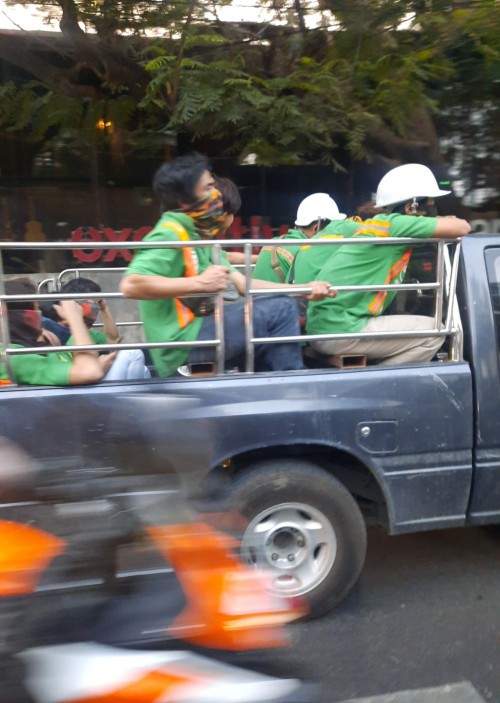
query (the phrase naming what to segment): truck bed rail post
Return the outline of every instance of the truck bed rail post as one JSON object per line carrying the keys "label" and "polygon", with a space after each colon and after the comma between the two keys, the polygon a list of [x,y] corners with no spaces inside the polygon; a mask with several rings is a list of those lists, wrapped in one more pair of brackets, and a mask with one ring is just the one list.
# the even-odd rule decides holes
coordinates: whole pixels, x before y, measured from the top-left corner
{"label": "truck bed rail post", "polygon": [[[10,334],[8,320],[8,315],[6,302],[2,298],[0,306],[0,330],[2,346],[1,351],[1,358],[6,367],[10,382],[15,384],[16,380],[14,374],[10,357],[6,350],[10,347],[11,343],[10,338]],[[2,249],[0,247],[0,295],[5,296],[3,257]]]}
{"label": "truck bed rail post", "polygon": [[252,278],[251,279],[252,267],[252,244],[248,242],[244,244],[245,262],[245,321],[246,365],[246,372],[254,372],[254,345],[252,340],[254,335],[253,328],[253,297],[250,293]]}
{"label": "truck bed rail post", "polygon": [[436,268],[437,278],[440,287],[437,290],[437,296],[435,308],[434,325],[437,330],[441,331],[443,324],[442,318],[443,312],[443,304],[445,283],[444,282],[444,250],[445,242],[441,239],[438,243],[437,264]]}
{"label": "truck bed rail post", "polygon": [[458,276],[458,270],[460,258],[461,244],[459,240],[456,245],[452,262],[450,259],[449,247],[447,246],[444,251],[444,259],[447,276],[447,299],[448,305],[445,330],[451,330],[450,350],[452,361],[456,361],[461,359],[463,355],[463,337],[461,317],[456,295],[456,287]]}
{"label": "truck bed rail post", "polygon": [[125,272],[127,269],[127,267],[111,267],[107,268],[99,267],[89,267],[84,269],[80,268],[69,268],[65,269],[58,274],[56,287],[58,291],[62,284],[62,280],[66,275],[74,273],[76,278],[80,278],[80,275],[82,271],[86,274],[93,272],[104,272],[108,273]]}
{"label": "truck bed rail post", "polygon": [[44,279],[38,283],[37,289],[37,293],[43,292],[42,291],[45,286],[46,286],[49,291],[49,289],[50,284],[52,287],[52,291],[56,291],[56,284],[54,276],[53,278],[48,278]]}
{"label": "truck bed rail post", "polygon": [[[218,339],[218,343],[216,347],[216,365],[218,374],[223,374],[225,369],[225,352],[224,329],[224,301],[222,293],[217,293],[214,310],[214,325],[216,338]],[[213,260],[215,264],[220,264],[221,260],[221,246],[217,243],[215,243]]]}

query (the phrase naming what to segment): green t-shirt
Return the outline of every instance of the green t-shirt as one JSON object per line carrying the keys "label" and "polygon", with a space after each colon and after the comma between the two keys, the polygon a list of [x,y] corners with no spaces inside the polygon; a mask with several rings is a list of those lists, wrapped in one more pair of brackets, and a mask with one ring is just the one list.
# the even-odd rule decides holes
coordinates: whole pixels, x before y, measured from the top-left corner
{"label": "green t-shirt", "polygon": [[[16,381],[19,384],[31,385],[64,386],[70,385],[70,373],[72,365],[72,359],[70,355],[66,353],[56,352],[58,353],[40,354],[33,353],[11,357],[11,362]],[[0,380],[7,380],[8,376],[5,364],[0,364]],[[23,345],[12,344],[12,348],[21,348]]]}
{"label": "green t-shirt", "polygon": [[[300,245],[296,246],[279,247],[265,246],[260,251],[253,273],[253,278],[268,281],[279,283],[283,283],[286,279],[296,254],[300,250]],[[283,238],[290,239],[306,240],[307,236],[303,232],[292,229],[283,237],[275,237],[270,241],[278,241]],[[282,273],[282,278],[277,274],[273,267],[274,259]],[[275,250],[276,256],[272,255]]]}
{"label": "green t-shirt", "polygon": [[[177,298],[157,300],[140,300],[139,307],[147,342],[189,342],[197,339],[203,318],[197,317]],[[213,263],[213,248],[186,248],[139,249],[128,267],[126,275],[135,274],[178,278],[199,275]],[[190,241],[199,241],[200,237],[195,230],[193,219],[183,213],[165,212],[151,231],[144,238],[143,242]],[[189,353],[189,347],[184,348],[150,349],[151,355],[158,374],[163,377],[172,375],[178,367],[186,363]],[[223,252],[221,252],[221,263],[234,271]]]}
{"label": "green t-shirt", "polygon": [[[93,343],[96,344],[108,344],[108,339],[104,332],[96,330],[89,329],[88,331]],[[72,335],[65,344],[68,346],[74,345],[74,339]],[[109,353],[108,351],[104,353]]]}
{"label": "green t-shirt", "polygon": [[[406,244],[384,245],[345,245],[335,247],[335,252],[329,256],[316,279],[330,282],[334,285],[346,285],[399,284],[403,279],[412,251]],[[308,334],[353,333],[362,330],[370,319],[383,313],[393,300],[397,292],[346,291],[338,293],[337,297],[309,303],[306,329]],[[427,239],[433,236],[437,223],[437,218],[409,216],[396,214],[380,214],[358,225],[355,237],[400,237],[420,239]]]}
{"label": "green t-shirt", "polygon": [[[319,280],[318,275],[329,257],[339,248],[335,246],[310,246],[306,243],[297,253],[293,267],[293,282],[289,276],[290,282],[301,284],[307,283],[314,280]],[[349,219],[333,221],[317,234],[310,241],[321,239],[341,239],[354,236],[362,223],[359,221]]]}

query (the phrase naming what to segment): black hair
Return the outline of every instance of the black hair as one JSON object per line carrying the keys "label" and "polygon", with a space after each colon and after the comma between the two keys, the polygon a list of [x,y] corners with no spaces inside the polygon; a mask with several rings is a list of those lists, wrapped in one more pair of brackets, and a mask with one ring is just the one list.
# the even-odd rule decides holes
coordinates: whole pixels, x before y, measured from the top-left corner
{"label": "black hair", "polygon": [[[41,330],[37,330],[27,323],[24,316],[24,311],[36,309],[34,301],[27,301],[7,302],[9,333],[11,342],[26,347],[44,346],[45,342],[38,342],[38,338]],[[37,289],[34,283],[28,278],[16,278],[5,281],[5,291],[7,295],[33,295],[34,299],[37,294]]]}
{"label": "black hair", "polygon": [[[101,286],[91,279],[83,277],[76,277],[61,286],[60,291],[62,293],[96,293],[102,290]],[[39,306],[43,316],[52,320],[58,323],[61,323],[61,319],[53,306],[54,301],[40,301]]]}
{"label": "black hair", "polygon": [[40,301],[39,306],[42,313],[43,317],[48,318],[55,322],[60,323],[61,319],[53,306],[54,301]]}
{"label": "black hair", "polygon": [[76,277],[61,286],[60,293],[94,293],[101,292],[102,290],[100,285],[91,279],[83,277]]}
{"label": "black hair", "polygon": [[225,213],[231,215],[235,215],[241,207],[241,198],[238,187],[231,179],[223,177],[215,177],[215,186],[222,195]]}
{"label": "black hair", "polygon": [[198,153],[193,153],[182,156],[162,165],[156,172],[153,179],[153,190],[160,200],[162,211],[177,210],[184,204],[191,205],[196,199],[194,193],[198,182],[204,172],[211,170],[207,157]]}
{"label": "black hair", "polygon": [[406,214],[406,205],[411,204],[416,200],[419,207],[422,205],[426,204],[429,199],[428,197],[419,197],[415,198],[412,198],[406,201],[397,204],[391,207],[390,211],[391,213]]}
{"label": "black hair", "polygon": [[410,201],[406,201],[402,203],[399,203],[393,206],[391,206],[390,210],[389,210],[391,214],[393,213],[402,214],[406,214],[406,205],[414,201],[411,200]]}
{"label": "black hair", "polygon": [[[319,232],[329,225],[331,221],[330,219],[321,219],[319,222],[318,232]],[[301,225],[298,229],[305,230],[306,230],[317,224],[318,224],[318,219],[316,219],[307,225]]]}
{"label": "black hair", "polygon": [[27,277],[21,277],[17,278],[11,279],[5,281],[5,293],[8,295],[29,295],[33,294],[33,301],[25,301],[7,302],[8,310],[18,310],[35,309],[34,300],[37,294],[37,289],[35,284]]}

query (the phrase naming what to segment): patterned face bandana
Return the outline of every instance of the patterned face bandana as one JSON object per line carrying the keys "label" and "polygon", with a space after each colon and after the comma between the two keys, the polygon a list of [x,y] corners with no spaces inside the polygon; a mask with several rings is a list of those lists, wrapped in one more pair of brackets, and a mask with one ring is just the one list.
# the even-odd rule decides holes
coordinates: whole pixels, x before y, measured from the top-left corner
{"label": "patterned face bandana", "polygon": [[98,303],[83,301],[78,301],[79,305],[83,308],[83,317],[85,325],[90,329],[92,327],[96,320],[100,310],[99,304]]}
{"label": "patterned face bandana", "polygon": [[194,220],[196,229],[201,236],[214,237],[218,235],[222,230],[225,218],[224,206],[222,196],[218,190],[214,189],[209,195],[197,201],[187,209],[183,210],[186,214]]}

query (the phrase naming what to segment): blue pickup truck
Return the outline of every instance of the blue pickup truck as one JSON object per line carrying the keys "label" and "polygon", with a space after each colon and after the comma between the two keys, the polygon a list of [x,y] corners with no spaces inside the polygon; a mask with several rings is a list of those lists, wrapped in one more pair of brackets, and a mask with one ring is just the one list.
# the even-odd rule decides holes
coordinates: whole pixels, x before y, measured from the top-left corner
{"label": "blue pickup truck", "polygon": [[[500,238],[484,234],[465,237],[447,282],[443,281],[444,302],[439,311],[446,350],[430,363],[397,367],[327,368],[315,365],[305,371],[269,374],[232,373],[64,388],[5,385],[0,388],[0,440],[4,457],[22,455],[32,468],[16,482],[0,480],[1,519],[51,527],[51,531],[65,535],[76,532],[83,559],[72,584],[92,582],[100,542],[126,551],[130,533],[126,517],[131,496],[138,498],[168,489],[172,475],[178,475],[191,497],[243,515],[246,520],[239,534],[242,558],[252,565],[270,570],[276,592],[306,599],[313,617],[327,612],[350,591],[362,570],[366,548],[366,524],[375,524],[394,534],[500,522]],[[420,278],[412,287],[413,300],[433,293]],[[49,588],[68,588],[62,579]],[[120,559],[112,560],[117,575],[120,571]]]}

